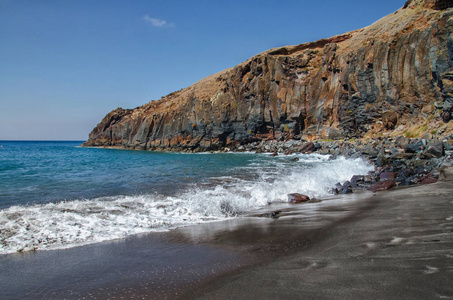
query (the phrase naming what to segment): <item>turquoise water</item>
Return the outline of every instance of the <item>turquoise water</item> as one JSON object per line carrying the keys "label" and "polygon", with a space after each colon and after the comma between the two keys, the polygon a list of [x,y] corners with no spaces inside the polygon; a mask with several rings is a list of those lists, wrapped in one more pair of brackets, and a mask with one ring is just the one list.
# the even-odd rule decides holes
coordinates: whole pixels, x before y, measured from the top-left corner
{"label": "turquoise water", "polygon": [[71,142],[23,141],[0,141],[0,205],[0,209],[15,205],[26,205],[66,200],[85,199],[108,196],[153,193],[168,195],[175,194],[189,184],[202,182],[211,177],[235,175],[237,171],[236,167],[246,166],[258,160],[260,156],[221,154],[212,155],[204,154],[194,155],[125,150],[86,148],[79,147],[84,142],[78,141]]}
{"label": "turquoise water", "polygon": [[316,155],[297,155],[272,157],[268,154],[240,153],[212,153],[192,154],[88,148],[80,148],[81,142],[25,142],[3,141],[0,145],[0,254],[35,250],[64,248],[122,238],[135,234],[167,230],[182,226],[244,216],[249,212],[266,206],[271,203],[288,202],[288,193],[300,193],[315,197],[326,196],[335,183],[349,180],[352,175],[365,174],[374,168],[359,159],[352,160],[343,158],[330,161],[328,156]]}

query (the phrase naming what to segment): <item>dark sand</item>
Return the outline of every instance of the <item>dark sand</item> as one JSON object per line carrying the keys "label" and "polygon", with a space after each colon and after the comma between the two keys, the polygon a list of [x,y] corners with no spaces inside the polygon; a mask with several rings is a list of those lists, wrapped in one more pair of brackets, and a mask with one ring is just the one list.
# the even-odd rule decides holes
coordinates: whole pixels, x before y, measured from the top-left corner
{"label": "dark sand", "polygon": [[372,206],[337,223],[326,232],[324,236],[314,242],[306,249],[299,252],[230,276],[226,276],[192,292],[189,297],[200,299],[453,299],[453,170],[448,168],[446,181],[434,184],[394,190],[378,193],[370,199],[362,200]]}
{"label": "dark sand", "polygon": [[113,242],[101,243],[64,250],[34,252],[0,256],[0,299],[211,299],[453,299],[453,169],[447,169],[447,179],[434,184],[374,193],[369,192],[325,199],[320,203],[271,206],[269,210],[282,210],[278,219],[252,216],[229,221],[187,227],[164,233],[141,235]]}

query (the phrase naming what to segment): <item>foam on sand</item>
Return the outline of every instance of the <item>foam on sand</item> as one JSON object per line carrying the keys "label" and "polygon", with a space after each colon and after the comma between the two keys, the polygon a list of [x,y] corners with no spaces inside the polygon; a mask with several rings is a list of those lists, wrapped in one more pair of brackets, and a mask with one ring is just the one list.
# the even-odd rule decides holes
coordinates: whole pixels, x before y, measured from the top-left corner
{"label": "foam on sand", "polygon": [[107,197],[84,200],[75,200],[29,206],[15,206],[0,211],[0,254],[34,250],[66,248],[91,243],[122,238],[131,235],[155,231],[163,231],[182,226],[231,218],[275,202],[286,202],[288,193],[301,193],[314,197],[329,196],[329,189],[337,182],[343,182],[350,179],[352,175],[365,174],[374,168],[362,160],[339,158],[335,160],[328,160],[328,156],[316,155],[298,155],[299,161],[291,161],[294,156],[271,159],[268,164],[243,168],[238,177],[223,177],[211,178],[209,182],[192,186],[182,193],[172,196],[153,194]]}

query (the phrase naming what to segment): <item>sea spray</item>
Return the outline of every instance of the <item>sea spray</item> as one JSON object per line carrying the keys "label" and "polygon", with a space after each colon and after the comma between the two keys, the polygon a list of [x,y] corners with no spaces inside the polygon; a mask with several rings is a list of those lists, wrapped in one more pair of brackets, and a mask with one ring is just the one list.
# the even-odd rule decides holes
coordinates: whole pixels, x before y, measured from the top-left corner
{"label": "sea spray", "polygon": [[247,166],[239,167],[234,176],[220,176],[212,177],[201,183],[195,183],[176,195],[167,195],[152,193],[137,195],[102,197],[83,200],[76,200],[26,206],[14,206],[0,211],[0,254],[34,250],[66,248],[91,243],[123,238],[130,235],[155,231],[163,231],[178,227],[199,223],[216,221],[239,216],[272,203],[287,201],[287,194],[296,192],[306,194],[313,198],[329,195],[329,189],[339,182],[343,182],[358,174],[365,174],[374,168],[360,159],[348,159],[341,157],[330,161],[328,156],[313,154],[306,155],[280,156],[272,159],[262,155],[263,159]]}

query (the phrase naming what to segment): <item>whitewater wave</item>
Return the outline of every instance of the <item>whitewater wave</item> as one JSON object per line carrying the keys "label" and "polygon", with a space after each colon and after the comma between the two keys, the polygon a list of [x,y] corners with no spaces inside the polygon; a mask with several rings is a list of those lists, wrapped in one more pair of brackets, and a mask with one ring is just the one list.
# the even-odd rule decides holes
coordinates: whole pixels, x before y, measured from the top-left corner
{"label": "whitewater wave", "polygon": [[[352,175],[365,174],[374,168],[360,159],[346,159],[341,157],[330,161],[328,156],[314,154],[312,155],[283,156],[267,161],[265,165],[257,164],[242,168],[237,176],[212,178],[209,182],[193,186],[179,195],[171,196],[152,194],[96,198],[88,200],[77,200],[29,206],[15,206],[0,211],[0,254],[4,254],[24,251],[48,249],[58,249],[122,238],[136,234],[155,231],[165,231],[173,228],[234,217],[276,202],[287,202],[287,193],[301,193],[314,197],[329,196],[329,189],[339,182],[343,182],[350,179]],[[296,156],[300,161],[293,161]]]}

